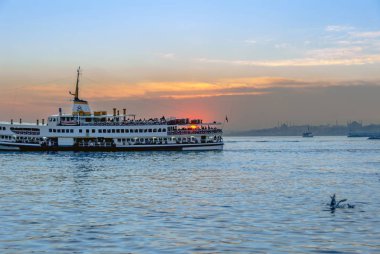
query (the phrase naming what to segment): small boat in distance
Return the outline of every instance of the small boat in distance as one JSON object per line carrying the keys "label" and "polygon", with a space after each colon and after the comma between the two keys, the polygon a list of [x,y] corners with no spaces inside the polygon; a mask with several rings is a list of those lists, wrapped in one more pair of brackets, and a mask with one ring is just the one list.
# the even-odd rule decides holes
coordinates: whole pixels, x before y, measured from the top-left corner
{"label": "small boat in distance", "polygon": [[12,120],[8,122],[0,122],[0,150],[31,151],[117,151],[170,150],[186,151],[191,150],[223,150],[223,125],[219,122],[205,122],[201,119],[178,118],[165,116],[147,119],[137,119],[135,114],[127,114],[125,107],[122,113],[114,107],[113,114],[109,114],[105,111],[92,111],[87,101],[79,98],[79,83],[80,71],[78,67],[75,93],[70,93],[74,98],[71,112],[66,114],[59,107],[59,113],[48,117],[46,124],[43,118],[41,124],[38,119],[35,123],[23,123],[21,118],[18,124]]}
{"label": "small boat in distance", "polygon": [[314,137],[312,131],[311,133],[310,129],[308,125],[307,131],[303,132],[302,137],[307,138],[309,138]]}

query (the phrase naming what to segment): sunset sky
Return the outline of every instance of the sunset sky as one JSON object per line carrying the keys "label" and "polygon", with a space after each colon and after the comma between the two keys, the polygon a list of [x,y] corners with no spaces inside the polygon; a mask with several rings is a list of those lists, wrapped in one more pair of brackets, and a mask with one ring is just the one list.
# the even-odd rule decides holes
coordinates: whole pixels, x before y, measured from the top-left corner
{"label": "sunset sky", "polygon": [[219,0],[163,1],[159,0],[111,1],[56,1],[24,0],[14,1],[0,0],[0,121],[22,118],[31,121],[57,112],[59,106],[67,112],[71,109],[69,90],[74,90],[76,70],[79,64],[83,70],[81,86],[81,97],[90,101],[93,110],[123,108],[142,117],[161,116],[188,116],[222,121],[227,114],[230,120],[226,130],[243,130],[269,127],[281,122],[304,124],[346,123],[351,120],[380,123],[380,1],[282,0],[265,1]]}

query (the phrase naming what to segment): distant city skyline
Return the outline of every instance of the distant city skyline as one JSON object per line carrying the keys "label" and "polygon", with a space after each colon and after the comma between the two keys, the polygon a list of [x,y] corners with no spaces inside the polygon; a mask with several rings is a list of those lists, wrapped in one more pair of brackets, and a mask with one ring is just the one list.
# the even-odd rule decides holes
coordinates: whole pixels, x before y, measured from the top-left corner
{"label": "distant city skyline", "polygon": [[34,121],[57,111],[60,106],[68,113],[71,105],[68,91],[74,89],[76,67],[80,65],[83,70],[81,85],[81,96],[89,101],[93,109],[126,108],[144,118],[161,115],[199,117],[222,122],[227,114],[230,120],[225,127],[230,130],[247,130],[275,126],[279,122],[292,122],[296,124],[318,124],[353,121],[380,123],[380,1],[287,1],[283,0],[273,1],[144,1],[14,1],[0,0],[0,90],[0,121],[22,118],[28,121]]}

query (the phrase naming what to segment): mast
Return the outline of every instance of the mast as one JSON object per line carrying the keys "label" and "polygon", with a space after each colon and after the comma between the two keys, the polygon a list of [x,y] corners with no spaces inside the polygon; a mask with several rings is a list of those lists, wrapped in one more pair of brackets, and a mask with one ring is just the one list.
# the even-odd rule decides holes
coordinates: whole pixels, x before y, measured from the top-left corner
{"label": "mast", "polygon": [[74,100],[79,100],[79,81],[80,69],[80,65],[79,68],[77,70],[77,76],[76,87],[75,96]]}
{"label": "mast", "polygon": [[77,75],[76,86],[75,93],[69,92],[70,94],[74,96],[74,101],[79,101],[79,83],[80,69],[80,65],[77,70]]}

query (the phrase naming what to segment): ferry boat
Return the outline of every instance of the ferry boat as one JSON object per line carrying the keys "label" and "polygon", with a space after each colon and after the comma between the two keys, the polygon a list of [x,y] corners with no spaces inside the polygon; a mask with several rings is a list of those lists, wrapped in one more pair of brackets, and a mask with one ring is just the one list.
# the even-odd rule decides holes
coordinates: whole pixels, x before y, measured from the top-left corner
{"label": "ferry boat", "polygon": [[135,114],[127,114],[126,109],[120,114],[119,110],[113,108],[113,114],[109,114],[105,111],[98,111],[92,112],[88,102],[79,98],[80,67],[77,72],[75,93],[70,93],[73,97],[72,114],[64,114],[59,107],[58,114],[49,116],[45,124],[44,119],[35,123],[23,123],[21,119],[16,123],[12,120],[8,122],[0,122],[0,150],[29,151],[130,151],[153,150],[223,150],[223,123],[217,122],[204,123],[201,119],[177,118],[168,118],[164,117],[147,119],[137,119]]}
{"label": "ferry boat", "polygon": [[308,125],[307,131],[303,132],[302,137],[307,138],[315,137],[314,136],[312,132],[311,132],[309,127]]}

